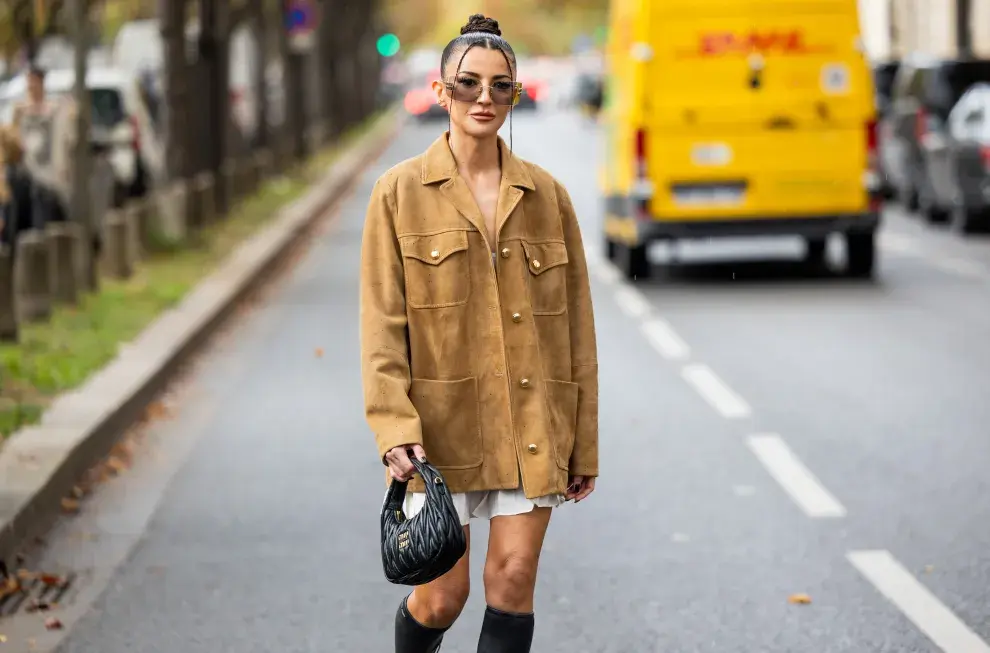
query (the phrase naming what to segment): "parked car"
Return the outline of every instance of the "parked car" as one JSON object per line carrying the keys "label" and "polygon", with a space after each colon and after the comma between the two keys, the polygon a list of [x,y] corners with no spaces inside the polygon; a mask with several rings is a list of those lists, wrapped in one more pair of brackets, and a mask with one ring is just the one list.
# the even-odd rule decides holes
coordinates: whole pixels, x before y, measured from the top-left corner
{"label": "parked car", "polygon": [[[129,197],[141,197],[153,186],[154,170],[160,170],[161,150],[148,110],[135,79],[125,72],[111,68],[89,68],[86,81],[91,101],[91,124],[90,141],[95,150],[108,152],[115,179],[115,204],[119,205]],[[45,73],[45,93],[54,98],[72,95],[75,82],[75,72],[69,69],[56,69]],[[5,111],[0,121],[9,122],[13,106],[26,95],[26,78],[19,74],[0,90],[0,99]]]}
{"label": "parked car", "polygon": [[897,196],[907,208],[920,211],[930,222],[946,221],[952,210],[951,194],[942,193],[946,187],[944,179],[935,180],[934,174],[943,175],[945,167],[939,164],[948,156],[950,141],[948,122],[950,113],[967,91],[978,83],[990,83],[990,60],[956,60],[914,56],[903,61],[895,79],[889,121],[889,137],[882,143],[884,166]]}
{"label": "parked car", "polygon": [[990,228],[990,83],[981,83],[973,86],[967,91],[949,114],[948,123],[948,143],[944,150],[933,152],[930,161],[931,176],[937,205],[950,207],[954,227],[964,233]]}
{"label": "parked car", "polygon": [[[892,103],[892,94],[895,77],[900,65],[900,60],[894,60],[879,63],[873,66],[873,76],[878,128],[877,127],[878,147],[882,150],[884,140],[889,137],[889,131],[892,123],[886,119],[890,114]],[[882,155],[877,160],[877,171],[879,178],[879,191],[885,199],[892,199],[894,195],[894,188],[889,179],[885,168]]]}

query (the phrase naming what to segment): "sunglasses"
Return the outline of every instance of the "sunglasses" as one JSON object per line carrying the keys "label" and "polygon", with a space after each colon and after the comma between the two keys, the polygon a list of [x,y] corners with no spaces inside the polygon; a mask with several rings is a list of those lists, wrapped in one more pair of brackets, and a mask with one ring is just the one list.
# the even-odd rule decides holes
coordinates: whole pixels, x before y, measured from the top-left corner
{"label": "sunglasses", "polygon": [[523,86],[520,82],[501,80],[489,86],[482,85],[479,80],[469,77],[464,77],[451,81],[444,82],[449,97],[458,102],[476,102],[481,96],[485,88],[489,88],[489,94],[493,104],[508,106],[512,106],[518,103]]}

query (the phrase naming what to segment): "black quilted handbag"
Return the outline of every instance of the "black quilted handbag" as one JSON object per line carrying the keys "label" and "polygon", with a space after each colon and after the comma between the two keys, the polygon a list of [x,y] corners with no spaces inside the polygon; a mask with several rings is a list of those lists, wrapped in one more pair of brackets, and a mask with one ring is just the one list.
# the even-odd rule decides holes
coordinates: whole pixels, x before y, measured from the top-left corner
{"label": "black quilted handbag", "polygon": [[447,573],[467,551],[467,542],[449,491],[440,472],[428,462],[418,460],[409,449],[409,458],[424,481],[426,497],[424,508],[411,519],[407,519],[402,509],[407,483],[392,479],[381,512],[381,549],[384,572],[388,581],[395,584],[415,586],[427,583]]}

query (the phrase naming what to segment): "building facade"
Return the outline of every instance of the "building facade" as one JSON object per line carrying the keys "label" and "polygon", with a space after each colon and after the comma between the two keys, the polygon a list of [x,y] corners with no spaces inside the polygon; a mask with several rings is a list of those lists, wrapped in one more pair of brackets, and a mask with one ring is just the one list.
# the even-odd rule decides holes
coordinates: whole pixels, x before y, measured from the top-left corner
{"label": "building facade", "polygon": [[[864,45],[871,60],[880,61],[901,57],[908,53],[917,52],[943,57],[953,57],[958,55],[958,41],[956,31],[956,0],[859,0]],[[971,11],[969,20],[974,56],[990,58],[990,0],[970,0]]]}

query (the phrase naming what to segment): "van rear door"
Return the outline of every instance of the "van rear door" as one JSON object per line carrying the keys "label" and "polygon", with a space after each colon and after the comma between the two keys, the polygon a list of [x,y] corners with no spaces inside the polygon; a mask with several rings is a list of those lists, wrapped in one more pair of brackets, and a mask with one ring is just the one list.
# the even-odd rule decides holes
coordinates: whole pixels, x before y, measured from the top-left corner
{"label": "van rear door", "polygon": [[869,205],[864,176],[869,168],[868,150],[875,143],[873,95],[869,69],[860,48],[857,0],[667,0],[649,5],[651,58],[643,64],[642,89],[647,172],[654,190],[651,211],[657,219],[761,218],[845,214],[865,211]]}

